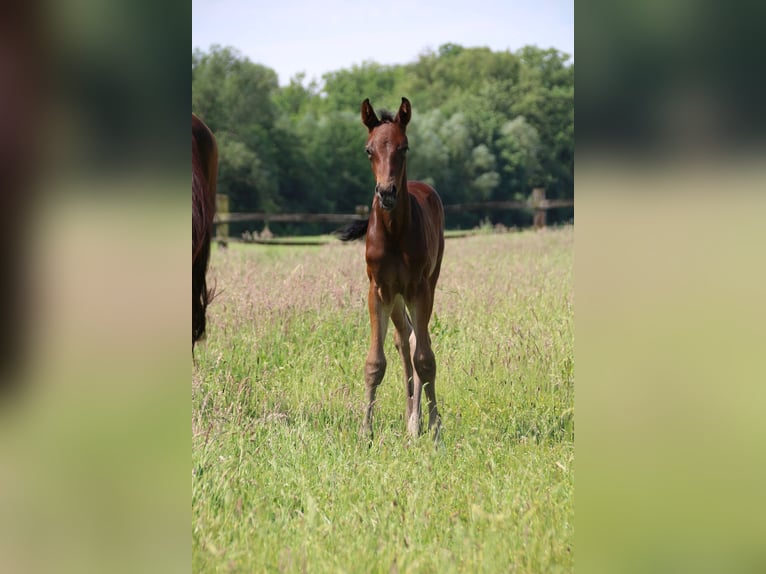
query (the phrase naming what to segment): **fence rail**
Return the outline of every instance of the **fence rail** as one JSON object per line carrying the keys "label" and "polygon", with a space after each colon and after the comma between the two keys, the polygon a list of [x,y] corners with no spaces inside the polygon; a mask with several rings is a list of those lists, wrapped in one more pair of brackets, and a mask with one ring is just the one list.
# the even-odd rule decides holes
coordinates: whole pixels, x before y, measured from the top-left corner
{"label": "fence rail", "polygon": [[358,220],[366,219],[369,215],[345,214],[300,213],[262,213],[258,212],[248,213],[238,213],[220,213],[216,215],[215,223],[226,223],[258,221],[277,222],[294,222],[317,223],[346,223]]}
{"label": "fence rail", "polygon": [[[228,236],[228,223],[262,221],[267,223],[276,222],[332,223],[342,224],[367,219],[369,215],[365,207],[359,208],[355,214],[329,213],[274,213],[256,212],[246,213],[236,212],[232,213],[226,212],[224,206],[229,202],[221,200],[219,204],[219,210],[215,217],[214,222],[218,225],[219,235],[218,240],[230,239],[237,240]],[[538,228],[546,226],[546,211],[552,209],[566,207],[574,207],[574,199],[546,199],[544,188],[535,188],[526,201],[515,200],[503,201],[472,202],[460,204],[444,205],[445,213],[480,210],[534,210],[533,225]],[[265,243],[276,243],[270,237]],[[251,241],[259,242],[256,234]]]}
{"label": "fence rail", "polygon": [[[353,221],[366,219],[368,214],[313,213],[294,213],[235,212],[231,213],[218,213],[214,221],[221,224],[239,222],[265,221],[271,222],[337,223],[349,223]],[[574,206],[574,200],[553,200],[544,199],[537,201],[492,201],[445,205],[444,209],[446,213],[476,210],[492,209],[501,210],[508,210],[531,209],[537,211],[542,211],[557,208]]]}
{"label": "fence rail", "polygon": [[498,201],[478,202],[459,204],[453,204],[444,206],[445,212],[456,212],[472,210],[493,209],[504,210],[534,209],[532,210],[545,210],[563,207],[574,207],[574,200],[550,200],[544,199],[536,202],[531,200],[525,201]]}

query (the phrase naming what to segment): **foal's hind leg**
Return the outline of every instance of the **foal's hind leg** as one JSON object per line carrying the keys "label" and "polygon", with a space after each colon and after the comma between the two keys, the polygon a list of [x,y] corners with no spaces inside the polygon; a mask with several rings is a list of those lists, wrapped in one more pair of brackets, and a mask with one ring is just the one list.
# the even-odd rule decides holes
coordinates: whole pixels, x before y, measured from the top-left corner
{"label": "foal's hind leg", "polygon": [[429,410],[429,430],[433,432],[435,440],[440,440],[441,420],[438,410],[435,389],[436,363],[434,354],[432,350],[428,326],[432,310],[433,298],[430,290],[422,293],[411,307],[413,322],[413,331],[410,338],[411,357],[414,368],[413,410],[408,421],[408,429],[411,435],[416,436],[420,431],[421,407],[421,391],[425,389]]}
{"label": "foal's hind leg", "polygon": [[402,298],[398,297],[395,303],[391,314],[391,318],[395,326],[394,341],[402,360],[404,377],[404,384],[406,401],[405,420],[405,424],[409,422],[413,407],[413,370],[410,346],[410,336],[412,332],[412,327],[406,313],[405,305]]}

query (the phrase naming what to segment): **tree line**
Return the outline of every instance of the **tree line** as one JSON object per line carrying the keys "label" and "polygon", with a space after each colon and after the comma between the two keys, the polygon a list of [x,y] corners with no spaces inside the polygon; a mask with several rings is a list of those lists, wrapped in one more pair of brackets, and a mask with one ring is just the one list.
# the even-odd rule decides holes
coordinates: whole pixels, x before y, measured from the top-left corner
{"label": "tree line", "polygon": [[[548,199],[571,199],[574,192],[574,66],[568,55],[556,50],[528,46],[514,52],[447,44],[421,54],[415,62],[402,65],[383,65],[371,61],[325,74],[319,82],[298,74],[285,86],[279,86],[276,71],[245,58],[231,47],[212,46],[209,51],[192,51],[192,108],[217,135],[220,159],[218,190],[229,198],[229,211],[353,213],[358,206],[371,204],[373,181],[364,149],[366,130],[359,120],[360,101],[369,97],[375,109],[397,109],[403,95],[412,101],[413,119],[408,128],[408,177],[433,184],[446,204],[526,199],[533,187],[545,187]],[[469,228],[486,221],[508,225],[527,225],[532,214],[511,211],[489,213],[469,212],[448,214],[448,228]],[[280,224],[278,233],[312,233],[329,231],[326,224]],[[571,207],[549,213],[549,222],[573,218]],[[242,232],[232,223],[232,235]]]}

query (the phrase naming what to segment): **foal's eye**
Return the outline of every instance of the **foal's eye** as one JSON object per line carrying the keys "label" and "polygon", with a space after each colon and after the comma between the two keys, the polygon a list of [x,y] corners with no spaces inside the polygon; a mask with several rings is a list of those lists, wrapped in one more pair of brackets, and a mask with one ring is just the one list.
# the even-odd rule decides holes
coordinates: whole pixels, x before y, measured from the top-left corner
{"label": "foal's eye", "polygon": [[365,149],[365,152],[370,160],[372,157],[372,149],[368,147],[368,148]]}

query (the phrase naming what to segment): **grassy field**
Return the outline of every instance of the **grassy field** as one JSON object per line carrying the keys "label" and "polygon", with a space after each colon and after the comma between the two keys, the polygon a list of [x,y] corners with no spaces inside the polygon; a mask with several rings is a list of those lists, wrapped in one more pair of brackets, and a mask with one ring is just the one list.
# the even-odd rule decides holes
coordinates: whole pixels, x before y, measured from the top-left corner
{"label": "grassy field", "polygon": [[573,227],[448,239],[431,325],[444,443],[436,448],[428,436],[411,441],[405,432],[403,379],[390,330],[386,348],[388,371],[378,393],[373,446],[357,438],[363,412],[363,366],[369,340],[363,243],[300,247],[237,245],[213,252],[210,275],[219,293],[210,309],[207,341],[196,350],[192,392],[192,559],[194,572],[571,572],[574,567],[574,426]]}

